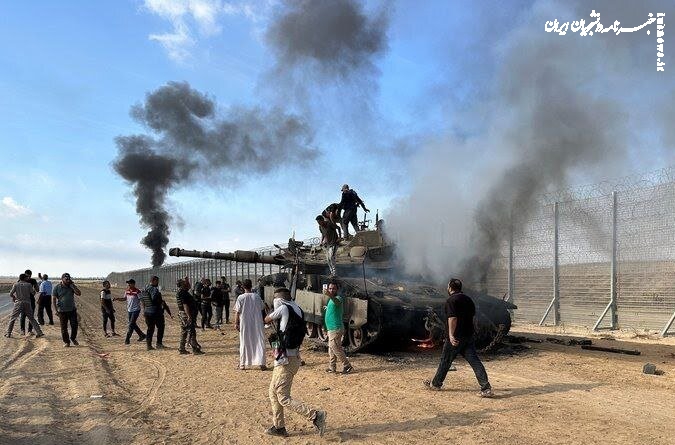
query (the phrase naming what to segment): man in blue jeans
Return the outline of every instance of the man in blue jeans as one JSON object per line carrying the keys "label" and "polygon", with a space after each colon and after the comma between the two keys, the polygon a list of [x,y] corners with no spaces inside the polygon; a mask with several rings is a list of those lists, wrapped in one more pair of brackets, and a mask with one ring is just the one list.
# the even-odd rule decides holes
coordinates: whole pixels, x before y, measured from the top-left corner
{"label": "man in blue jeans", "polygon": [[475,306],[471,298],[462,293],[462,283],[459,279],[453,278],[448,285],[449,298],[446,300],[445,309],[448,337],[445,342],[438,368],[433,380],[425,380],[424,383],[427,388],[433,390],[440,390],[452,363],[458,354],[462,355],[473,369],[481,389],[480,397],[492,397],[493,395],[486,371],[477,354],[474,339],[474,326]]}
{"label": "man in blue jeans", "polygon": [[141,291],[135,286],[135,279],[130,279],[126,281],[127,285],[128,285],[123,298],[115,298],[115,301],[126,301],[128,314],[128,328],[125,340],[125,344],[129,346],[131,337],[134,331],[138,334],[139,338],[138,339],[139,342],[145,340],[146,336],[137,324],[137,320],[140,314],[141,309],[140,296]]}

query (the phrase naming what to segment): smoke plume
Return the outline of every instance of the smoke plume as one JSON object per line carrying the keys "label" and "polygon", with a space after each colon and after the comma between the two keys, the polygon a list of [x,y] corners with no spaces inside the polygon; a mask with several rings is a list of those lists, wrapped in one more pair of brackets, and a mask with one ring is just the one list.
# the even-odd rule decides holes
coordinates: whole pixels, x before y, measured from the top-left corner
{"label": "smoke plume", "polygon": [[356,72],[363,70],[374,70],[372,57],[383,52],[386,47],[387,14],[383,12],[371,19],[364,12],[359,4],[353,0],[301,0],[297,1],[287,1],[285,7],[267,29],[266,39],[276,53],[278,71],[286,72],[297,67],[315,66],[328,76],[345,78]]}
{"label": "smoke plume", "polygon": [[[655,39],[645,35],[603,35],[595,39],[544,33],[544,23],[555,18],[563,22],[588,17],[594,2],[580,2],[575,8],[556,2],[537,2],[517,21],[519,25],[508,33],[492,53],[496,68],[488,98],[476,103],[465,126],[473,130],[444,136],[425,148],[413,163],[412,195],[395,205],[391,216],[393,231],[398,234],[407,257],[415,259],[406,263],[410,271],[423,272],[424,265],[437,265],[433,272],[439,277],[454,273],[473,283],[483,281],[512,231],[516,237],[523,231],[523,224],[541,208],[540,198],[546,192],[566,187],[574,177],[593,181],[625,171],[632,143],[642,138],[633,116],[649,110],[641,108],[651,100],[662,102],[660,89],[652,86],[640,91],[640,98],[631,97],[629,88],[635,88],[635,79],[657,79],[672,88],[672,81],[657,77],[655,66]],[[630,14],[626,14],[618,2],[602,2],[604,22],[612,24],[616,16],[629,27],[645,23],[649,12],[662,12],[658,9],[627,3]],[[419,234],[419,224],[409,224],[410,214],[424,215],[429,222],[445,224],[443,231],[456,236],[439,249],[441,230],[433,227]],[[483,123],[479,133],[474,132],[476,120]],[[644,61],[635,54],[646,54]],[[462,121],[453,123],[461,128]]]}
{"label": "smoke plume", "polygon": [[[145,102],[132,108],[131,115],[139,123],[149,129],[152,135],[119,136],[116,140],[118,155],[112,166],[118,174],[132,185],[141,224],[149,230],[141,242],[152,251],[152,264],[155,268],[163,263],[172,220],[166,205],[171,190],[202,180],[210,180],[217,175],[236,175],[240,171],[251,173],[265,173],[277,168],[311,161],[319,155],[313,145],[313,131],[303,119],[275,108],[270,109],[233,107],[223,113],[219,113],[215,102],[204,94],[192,89],[187,82],[170,82],[146,96]],[[206,170],[210,173],[208,179],[198,173]]]}

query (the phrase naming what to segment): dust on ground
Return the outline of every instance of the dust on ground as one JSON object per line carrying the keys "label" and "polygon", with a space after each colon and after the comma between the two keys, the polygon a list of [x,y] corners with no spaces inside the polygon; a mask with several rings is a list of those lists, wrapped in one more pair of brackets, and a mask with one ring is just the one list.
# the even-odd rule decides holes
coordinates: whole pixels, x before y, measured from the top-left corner
{"label": "dust on ground", "polygon": [[[294,381],[293,397],[327,410],[327,432],[320,439],[308,423],[291,412],[286,415],[290,438],[283,441],[290,444],[346,443],[427,443],[497,444],[520,443],[560,444],[571,443],[633,443],[672,444],[675,436],[675,347],[673,341],[638,338],[601,339],[602,333],[592,339],[597,345],[640,350],[641,356],[618,355],[547,342],[524,344],[529,348],[514,355],[502,354],[483,356],[496,398],[479,399],[477,384],[469,366],[460,358],[456,372],[450,372],[442,392],[424,390],[421,381],[434,375],[440,351],[411,351],[376,355],[356,354],[352,359],[356,372],[350,375],[330,375],[325,372],[327,358],[324,352],[307,347],[302,354],[306,363]],[[238,335],[231,324],[218,331],[197,332],[205,356],[178,355],[178,322],[167,318],[166,351],[149,351],[134,338],[130,346],[123,345],[123,337],[105,338],[102,332],[97,288],[85,288],[77,306],[81,322],[80,347],[63,348],[58,326],[45,326],[45,339],[20,338],[4,339],[0,354],[0,443],[27,444],[248,444],[277,443],[282,440],[264,435],[272,417],[267,394],[271,371],[238,371]],[[534,338],[586,334],[527,326],[514,326],[513,333]],[[126,327],[125,303],[116,303],[117,331],[123,333]],[[642,365],[649,361],[665,372],[659,376],[642,374]],[[0,329],[6,328],[6,315],[0,321]]]}

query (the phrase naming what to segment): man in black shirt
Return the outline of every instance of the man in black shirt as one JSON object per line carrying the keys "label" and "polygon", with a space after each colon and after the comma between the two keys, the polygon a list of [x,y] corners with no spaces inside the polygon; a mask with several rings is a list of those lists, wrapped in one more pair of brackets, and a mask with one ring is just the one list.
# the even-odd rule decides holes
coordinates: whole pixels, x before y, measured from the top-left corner
{"label": "man in black shirt", "polygon": [[177,305],[179,312],[179,317],[181,324],[181,333],[179,347],[179,354],[190,354],[186,349],[186,345],[189,336],[189,342],[192,348],[193,354],[201,354],[203,353],[196,339],[196,327],[197,305],[193,296],[189,291],[190,287],[189,277],[177,281],[178,290],[176,294]]}
{"label": "man in black shirt", "polygon": [[223,304],[225,311],[225,322],[229,324],[230,323],[229,319],[230,301],[230,296],[231,288],[227,281],[225,276],[221,276],[222,284],[223,300]]}
{"label": "man in black shirt", "polygon": [[222,282],[221,280],[216,281],[216,286],[211,289],[211,303],[215,306],[216,310],[215,323],[216,329],[220,329],[223,322],[223,310],[224,298]]}
{"label": "man in black shirt", "polygon": [[433,379],[423,381],[426,387],[433,390],[440,390],[451,364],[458,354],[462,355],[472,368],[480,385],[480,397],[492,397],[492,390],[484,367],[477,354],[473,337],[474,333],[474,326],[475,306],[471,298],[462,293],[462,282],[454,277],[448,284],[448,291],[449,297],[446,302],[445,308],[448,337],[445,342],[437,372]]}
{"label": "man in black shirt", "polygon": [[153,350],[152,341],[156,327],[157,330],[156,349],[164,349],[163,340],[165,325],[165,320],[164,313],[165,307],[168,309],[162,297],[159,287],[159,280],[158,276],[152,276],[149,284],[141,294],[140,297],[144,307],[144,316],[147,327],[146,342],[147,340],[147,350]]}
{"label": "man in black shirt", "polygon": [[367,214],[369,211],[363,202],[355,191],[350,189],[348,185],[344,184],[342,187],[342,198],[339,204],[339,209],[344,211],[341,223],[342,227],[342,231],[345,239],[350,239],[349,228],[350,222],[354,228],[355,234],[358,230],[358,225],[357,210],[360,205]]}
{"label": "man in black shirt", "polygon": [[203,285],[200,290],[201,298],[200,297],[201,326],[202,330],[205,330],[205,327],[212,328],[211,321],[212,317],[211,294],[212,288],[210,279],[206,278],[207,279],[203,279]]}

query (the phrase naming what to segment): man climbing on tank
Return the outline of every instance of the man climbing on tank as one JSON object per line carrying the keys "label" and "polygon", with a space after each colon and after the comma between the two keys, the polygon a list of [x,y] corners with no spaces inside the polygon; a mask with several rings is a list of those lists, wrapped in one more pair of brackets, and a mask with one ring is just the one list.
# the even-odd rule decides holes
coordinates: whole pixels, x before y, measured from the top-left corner
{"label": "man climbing on tank", "polygon": [[339,208],[343,213],[341,224],[344,237],[344,239],[348,239],[351,237],[349,233],[349,223],[353,226],[355,233],[358,232],[358,223],[357,212],[358,206],[361,206],[366,213],[369,212],[364,203],[359,197],[355,190],[350,189],[348,185],[344,184],[342,187],[342,198],[339,204]]}
{"label": "man climbing on tank", "polygon": [[327,220],[331,222],[336,226],[339,238],[342,238],[342,232],[340,227],[342,215],[341,214],[340,203],[332,203],[322,212],[322,216]]}
{"label": "man climbing on tank", "polygon": [[331,276],[336,276],[336,268],[335,259],[339,243],[339,239],[337,229],[337,225],[326,219],[322,215],[318,215],[316,218],[322,237],[321,241],[321,245],[325,247],[326,251],[326,258],[330,273]]}

